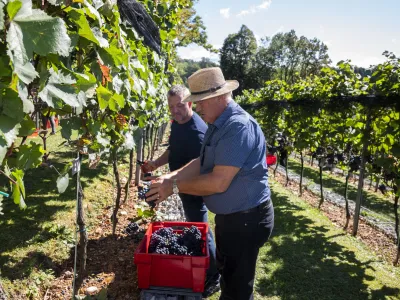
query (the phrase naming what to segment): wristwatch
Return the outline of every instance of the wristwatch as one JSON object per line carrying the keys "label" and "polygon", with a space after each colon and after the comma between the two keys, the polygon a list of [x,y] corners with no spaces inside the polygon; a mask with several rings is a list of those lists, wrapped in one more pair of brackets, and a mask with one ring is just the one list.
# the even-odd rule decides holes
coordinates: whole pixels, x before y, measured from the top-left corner
{"label": "wristwatch", "polygon": [[174,179],[173,182],[173,192],[174,194],[178,194],[179,193],[179,189],[177,185],[177,179]]}

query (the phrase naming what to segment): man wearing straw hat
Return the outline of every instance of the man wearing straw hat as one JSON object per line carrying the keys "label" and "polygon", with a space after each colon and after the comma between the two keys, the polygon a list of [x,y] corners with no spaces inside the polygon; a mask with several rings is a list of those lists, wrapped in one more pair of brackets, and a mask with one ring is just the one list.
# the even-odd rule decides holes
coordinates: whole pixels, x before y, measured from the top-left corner
{"label": "man wearing straw hat", "polygon": [[253,289],[257,257],[261,246],[268,240],[273,228],[274,214],[268,183],[268,171],[266,161],[266,142],[260,127],[255,120],[232,99],[232,91],[239,87],[238,81],[226,81],[220,68],[206,68],[198,71],[188,78],[188,82],[191,95],[183,101],[196,103],[196,111],[209,125],[205,135],[199,158],[193,160],[180,169],[160,177],[154,180],[148,193],[148,201],[157,200],[157,204],[171,195],[179,192],[202,196],[206,205],[211,212],[215,213],[215,229],[217,253],[217,264],[221,277],[221,300],[235,299],[242,300],[253,299]]}
{"label": "man wearing straw hat", "polygon": [[[168,149],[159,157],[153,161],[146,161],[142,168],[145,173],[153,171],[168,163],[170,171],[174,171],[179,169],[195,158],[199,157],[202,144],[207,127],[206,123],[192,110],[192,103],[184,103],[183,100],[190,94],[188,89],[183,85],[175,85],[169,90],[167,95],[169,110],[174,122],[172,123]],[[179,193],[182,202],[186,220],[189,222],[208,222],[208,211],[201,196]],[[206,297],[211,295],[219,290],[219,280],[220,276],[216,266],[216,247],[211,229],[208,234],[208,242],[210,257],[210,265],[207,271],[207,276],[205,289],[202,295]]]}

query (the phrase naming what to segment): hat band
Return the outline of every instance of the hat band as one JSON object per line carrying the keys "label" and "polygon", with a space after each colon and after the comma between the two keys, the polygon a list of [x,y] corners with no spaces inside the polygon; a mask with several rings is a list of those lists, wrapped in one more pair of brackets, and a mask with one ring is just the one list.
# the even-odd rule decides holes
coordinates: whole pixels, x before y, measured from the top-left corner
{"label": "hat band", "polygon": [[198,92],[191,92],[192,95],[199,95],[211,92],[214,92],[222,88],[226,85],[226,82],[225,82],[221,85],[216,87],[210,88],[210,89]]}

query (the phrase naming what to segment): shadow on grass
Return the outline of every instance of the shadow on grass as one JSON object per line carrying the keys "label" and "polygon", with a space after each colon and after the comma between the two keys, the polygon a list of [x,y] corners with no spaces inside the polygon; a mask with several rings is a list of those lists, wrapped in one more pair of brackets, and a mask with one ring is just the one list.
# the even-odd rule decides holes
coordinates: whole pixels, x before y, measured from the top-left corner
{"label": "shadow on grass", "polygon": [[[374,193],[369,193],[364,190],[363,193],[363,206],[373,211],[387,216],[393,219],[393,205],[388,198],[387,200],[377,197]],[[327,176],[324,171],[323,176],[323,186],[330,189],[334,192],[344,197],[345,187],[345,183],[337,179]],[[312,169],[305,165],[304,172],[304,176],[308,179],[317,184],[319,184],[319,171]],[[357,188],[356,188],[349,184],[348,189],[348,199],[355,201],[357,196]],[[297,162],[291,161],[289,163],[289,169],[298,174],[300,174],[301,168],[301,164]]]}
{"label": "shadow on grass", "polygon": [[[55,170],[48,167],[41,167],[27,171],[24,177],[24,181],[27,197],[25,201],[27,205],[26,209],[22,210],[15,204],[11,198],[3,199],[3,210],[4,214],[0,219],[0,267],[2,270],[2,276],[12,279],[17,274],[23,276],[30,271],[24,268],[25,264],[20,264],[21,270],[15,273],[7,268],[13,258],[3,253],[7,252],[11,252],[19,248],[29,245],[35,245],[34,248],[47,247],[52,246],[40,245],[52,239],[58,239],[68,242],[72,235],[71,230],[68,231],[63,224],[57,224],[60,220],[60,214],[73,212],[75,208],[76,188],[76,177],[70,176],[69,186],[63,194],[58,194],[56,182],[58,175]],[[94,182],[95,178],[100,178],[105,181],[108,174],[108,166],[102,162],[97,169],[88,169],[87,166],[82,166],[81,180],[84,190]],[[57,160],[50,160],[59,172],[63,169],[65,162],[72,161],[64,158],[71,154],[67,152],[59,152],[57,155]],[[10,187],[4,177],[0,177],[0,186],[2,190],[6,190]]]}
{"label": "shadow on grass", "polygon": [[[28,278],[31,274],[35,268],[43,271],[48,270],[52,270],[57,276],[61,270],[61,266],[54,262],[51,258],[41,251],[31,251],[21,260],[17,260],[11,256],[5,255],[2,258],[7,260],[9,264],[2,267],[2,277],[11,280],[15,280],[19,279]],[[10,268],[10,262],[14,266]]]}
{"label": "shadow on grass", "polygon": [[259,278],[256,289],[260,295],[268,297],[277,296],[284,299],[383,299],[389,295],[398,295],[400,290],[384,286],[381,290],[371,291],[365,282],[375,280],[365,272],[369,269],[374,270],[371,265],[372,261],[361,262],[356,258],[355,254],[332,240],[336,236],[340,235],[329,236],[328,229],[323,226],[315,226],[314,220],[296,213],[305,209],[293,203],[287,196],[273,191],[272,195],[275,208],[275,229],[266,249],[260,253],[261,261],[260,267],[266,275]]}

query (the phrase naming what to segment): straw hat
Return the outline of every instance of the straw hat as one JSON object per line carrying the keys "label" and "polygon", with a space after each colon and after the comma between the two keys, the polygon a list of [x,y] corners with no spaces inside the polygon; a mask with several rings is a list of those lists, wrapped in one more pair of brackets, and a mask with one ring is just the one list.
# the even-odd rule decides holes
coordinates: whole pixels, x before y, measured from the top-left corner
{"label": "straw hat", "polygon": [[230,92],[238,88],[239,84],[237,80],[225,80],[224,76],[220,68],[215,67],[209,68],[201,69],[197,71],[188,78],[188,82],[189,88],[191,95],[186,98],[183,102],[196,102],[219,96]]}

